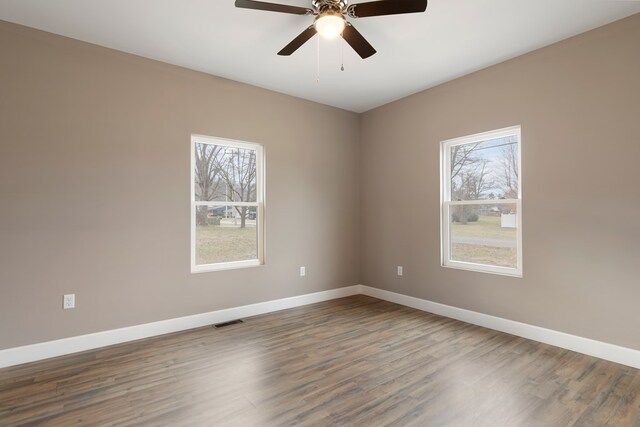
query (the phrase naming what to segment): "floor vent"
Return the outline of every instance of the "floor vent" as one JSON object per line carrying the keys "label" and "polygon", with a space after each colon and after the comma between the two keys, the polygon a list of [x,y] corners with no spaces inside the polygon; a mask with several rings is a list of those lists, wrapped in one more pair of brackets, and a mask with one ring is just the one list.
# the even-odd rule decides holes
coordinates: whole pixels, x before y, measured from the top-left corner
{"label": "floor vent", "polygon": [[243,320],[239,319],[235,319],[237,320],[233,320],[221,323],[216,324],[212,325],[216,328],[222,328],[228,326],[234,325],[235,324],[244,323]]}

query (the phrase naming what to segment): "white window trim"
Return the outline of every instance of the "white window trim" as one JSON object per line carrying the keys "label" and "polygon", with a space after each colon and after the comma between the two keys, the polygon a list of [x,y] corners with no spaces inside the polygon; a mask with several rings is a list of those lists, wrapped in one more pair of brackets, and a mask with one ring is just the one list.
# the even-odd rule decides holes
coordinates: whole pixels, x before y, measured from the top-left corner
{"label": "white window trim", "polygon": [[[262,144],[244,142],[222,138],[191,134],[190,194],[191,206],[190,212],[191,236],[191,273],[198,273],[234,269],[260,266],[264,264],[265,240],[265,222],[264,218],[265,204],[265,173],[264,150]],[[196,206],[255,206],[257,210],[257,249],[258,255],[257,259],[226,262],[198,265],[196,263]],[[231,203],[223,201],[195,201],[195,176],[194,172],[195,158],[195,148],[198,143],[214,145],[223,145],[236,148],[256,150],[256,202],[235,202]]]}
{"label": "white window trim", "polygon": [[[522,167],[521,148],[522,144],[521,131],[520,125],[442,141],[440,145],[441,199],[440,219],[441,243],[441,263],[443,267],[503,275],[518,277],[523,277],[522,223]],[[449,214],[451,205],[482,205],[484,204],[515,204],[517,208],[517,227],[516,231],[517,239],[517,264],[516,268],[503,267],[451,260],[450,255]],[[517,199],[502,199],[455,201],[451,201],[450,156],[450,147],[500,138],[515,135],[518,139],[518,172],[519,182]]]}

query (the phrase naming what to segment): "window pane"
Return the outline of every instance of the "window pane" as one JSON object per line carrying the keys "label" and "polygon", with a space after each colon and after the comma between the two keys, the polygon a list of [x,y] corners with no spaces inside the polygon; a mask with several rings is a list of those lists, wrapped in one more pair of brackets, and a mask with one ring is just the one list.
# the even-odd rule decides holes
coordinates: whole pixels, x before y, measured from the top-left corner
{"label": "window pane", "polygon": [[195,247],[196,265],[209,264],[258,259],[257,244],[257,207],[243,207],[230,205],[220,207],[196,206],[196,238]]}
{"label": "window pane", "polygon": [[518,199],[518,139],[516,135],[461,145],[450,146],[451,174],[451,201],[465,200]]}
{"label": "window pane", "polygon": [[201,143],[195,143],[194,184],[195,201],[220,201],[257,202],[257,183],[256,150]]}
{"label": "window pane", "polygon": [[485,205],[451,205],[449,210],[450,214],[450,259],[456,261],[513,268],[517,267],[517,209],[515,204],[487,204]]}

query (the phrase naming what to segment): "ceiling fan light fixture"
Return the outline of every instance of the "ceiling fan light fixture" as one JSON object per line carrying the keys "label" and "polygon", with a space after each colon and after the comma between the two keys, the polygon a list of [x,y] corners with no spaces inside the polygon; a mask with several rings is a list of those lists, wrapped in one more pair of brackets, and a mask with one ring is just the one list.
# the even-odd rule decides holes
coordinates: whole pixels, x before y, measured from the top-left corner
{"label": "ceiling fan light fixture", "polygon": [[339,36],[343,31],[346,25],[346,22],[342,14],[339,14],[330,12],[325,14],[321,14],[314,22],[314,26],[316,30],[320,35],[326,39],[333,39]]}

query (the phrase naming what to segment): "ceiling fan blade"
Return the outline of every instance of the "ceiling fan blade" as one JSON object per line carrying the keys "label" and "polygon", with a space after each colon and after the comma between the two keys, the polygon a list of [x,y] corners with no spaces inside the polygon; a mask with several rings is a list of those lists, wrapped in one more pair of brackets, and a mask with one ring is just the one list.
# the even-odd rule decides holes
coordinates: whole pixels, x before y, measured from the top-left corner
{"label": "ceiling fan blade", "polygon": [[353,18],[367,17],[398,14],[423,12],[427,9],[428,0],[380,0],[364,3],[354,4],[348,7],[348,15]]}
{"label": "ceiling fan blade", "polygon": [[249,0],[235,0],[235,6],[239,8],[243,8],[259,10],[294,14],[303,15],[309,14],[313,14],[313,10],[309,8],[279,4]]}
{"label": "ceiling fan blade", "polygon": [[343,31],[342,36],[345,41],[360,55],[362,59],[366,59],[376,53],[376,51],[360,33],[348,22]]}
{"label": "ceiling fan blade", "polygon": [[278,51],[278,55],[284,56],[288,56],[292,54],[312,37],[316,34],[316,28],[312,25],[305,30],[294,39],[279,52]]}

